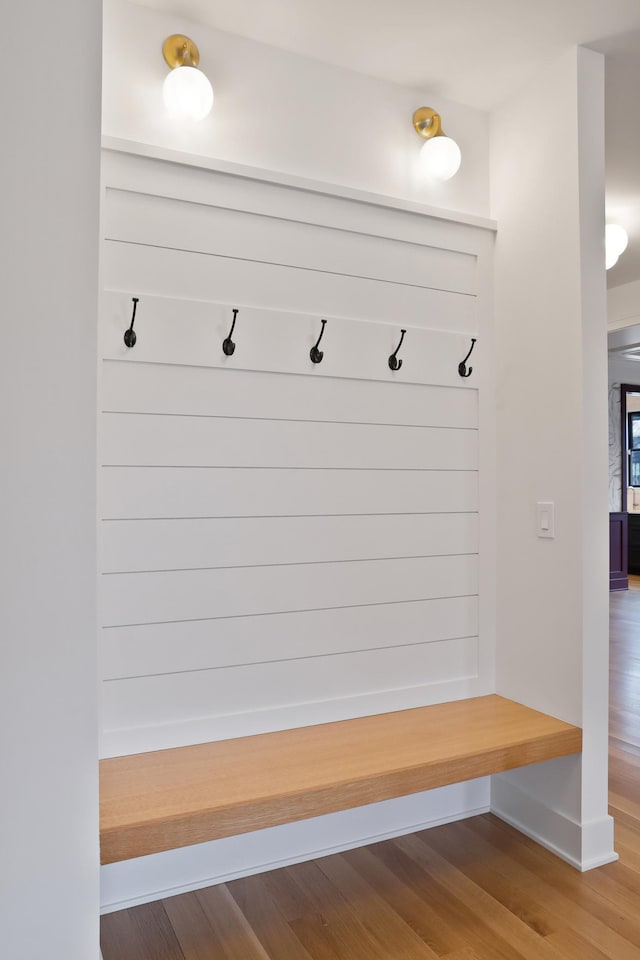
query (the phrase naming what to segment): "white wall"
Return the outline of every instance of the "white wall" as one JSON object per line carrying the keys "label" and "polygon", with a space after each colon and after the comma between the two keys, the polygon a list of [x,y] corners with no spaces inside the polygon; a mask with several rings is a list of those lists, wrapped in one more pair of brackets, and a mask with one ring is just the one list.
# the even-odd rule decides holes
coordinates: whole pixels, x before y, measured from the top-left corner
{"label": "white wall", "polygon": [[633,360],[625,360],[614,354],[609,356],[608,363],[608,375],[609,383],[613,382],[635,384],[640,382],[640,363]]}
{"label": "white wall", "polygon": [[607,312],[608,326],[610,330],[619,329],[640,322],[640,280],[609,288],[607,292]]}
{"label": "white wall", "polygon": [[[0,400],[3,461],[0,504],[0,711],[2,719],[0,827],[0,922],[3,955],[22,960],[87,960],[98,955],[97,711],[95,581],[95,432],[101,10],[98,0],[62,0],[54,5],[42,2],[10,5],[3,10],[3,27],[12,38],[18,59],[28,47],[28,67],[21,71],[19,88],[8,89],[0,100],[0,123],[5,134],[2,152],[2,234],[0,254],[3,304],[2,347],[0,354]],[[70,57],[53,55],[51,51],[70,51]]]}
{"label": "white wall", "polygon": [[[499,225],[496,248],[496,324],[498,375],[498,595],[497,692],[584,727],[584,755],[549,765],[494,778],[492,801],[497,810],[581,865],[593,865],[611,856],[611,822],[607,816],[607,679],[608,675],[607,512],[607,399],[605,283],[601,235],[604,212],[603,122],[603,62],[599,54],[581,49],[570,51],[492,118],[492,203]],[[552,540],[536,539],[534,519],[537,500],[553,500],[556,506],[556,537]],[[529,120],[545,102],[545,137],[532,137]]]}
{"label": "white wall", "polygon": [[[489,208],[488,117],[486,113],[441,99],[427,91],[417,91],[357,74],[187,21],[184,17],[167,16],[122,0],[107,0],[105,12],[103,130],[105,135],[351,187],[486,217]],[[202,68],[212,82],[216,97],[212,114],[198,125],[168,122],[161,95],[162,82],[168,71],[160,49],[165,38],[174,32],[187,33],[199,46]],[[444,130],[459,142],[464,158],[459,174],[446,184],[427,184],[417,172],[416,162],[422,141],[413,130],[411,119],[415,108],[425,104],[442,111]]]}

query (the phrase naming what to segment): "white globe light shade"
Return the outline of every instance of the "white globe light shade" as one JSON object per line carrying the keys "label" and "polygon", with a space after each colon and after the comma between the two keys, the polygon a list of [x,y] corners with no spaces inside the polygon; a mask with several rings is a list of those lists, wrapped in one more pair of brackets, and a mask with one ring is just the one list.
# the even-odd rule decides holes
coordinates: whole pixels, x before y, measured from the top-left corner
{"label": "white globe light shade", "polygon": [[446,181],[456,174],[461,164],[461,152],[459,147],[453,139],[445,136],[437,136],[426,141],[420,150],[420,166],[424,174],[430,178],[442,181]]}
{"label": "white globe light shade", "polygon": [[619,254],[607,246],[605,248],[605,266],[607,271],[614,266],[617,262],[619,258]]}
{"label": "white globe light shade", "polygon": [[184,118],[194,121],[199,121],[208,115],[212,108],[214,97],[212,88],[208,79],[201,71],[194,67],[184,65],[175,68],[166,77],[163,86],[163,97],[167,110],[172,116]]}
{"label": "white globe light shade", "polygon": [[605,228],[605,242],[607,253],[610,251],[619,256],[626,250],[628,243],[628,235],[626,230],[621,226],[617,224],[608,224]]}

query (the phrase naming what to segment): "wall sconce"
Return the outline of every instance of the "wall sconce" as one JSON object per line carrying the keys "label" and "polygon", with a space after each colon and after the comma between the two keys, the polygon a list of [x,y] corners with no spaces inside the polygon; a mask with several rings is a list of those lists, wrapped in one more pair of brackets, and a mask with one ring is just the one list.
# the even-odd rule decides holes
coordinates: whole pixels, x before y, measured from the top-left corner
{"label": "wall sconce", "polygon": [[162,48],[165,61],[172,69],[165,79],[163,86],[163,98],[168,111],[173,116],[198,121],[206,117],[211,110],[214,98],[212,87],[206,75],[197,69],[199,61],[199,52],[195,43],[184,35],[171,35],[165,41]]}
{"label": "wall sconce", "polygon": [[445,135],[442,128],[440,115],[432,109],[427,107],[421,107],[413,113],[413,126],[417,133],[426,141],[420,152],[420,166],[424,173],[430,178],[442,181],[446,181],[455,175],[460,167],[461,159],[461,152],[457,143]]}
{"label": "wall sconce", "polygon": [[607,270],[614,266],[617,262],[621,254],[626,250],[628,243],[628,235],[626,230],[621,226],[617,224],[607,224],[605,228],[605,264]]}

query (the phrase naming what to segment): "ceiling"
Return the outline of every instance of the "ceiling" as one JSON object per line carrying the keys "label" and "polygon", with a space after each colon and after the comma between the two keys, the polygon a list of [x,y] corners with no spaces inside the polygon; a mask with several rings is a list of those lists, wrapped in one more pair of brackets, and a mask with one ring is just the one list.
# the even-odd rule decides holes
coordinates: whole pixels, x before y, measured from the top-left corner
{"label": "ceiling", "polygon": [[147,6],[329,63],[490,111],[570,45],[587,45],[606,54],[607,220],[619,222],[630,232],[629,249],[607,275],[610,287],[640,278],[640,145],[640,125],[636,119],[640,74],[640,0],[461,0],[393,0],[277,0],[137,0]]}

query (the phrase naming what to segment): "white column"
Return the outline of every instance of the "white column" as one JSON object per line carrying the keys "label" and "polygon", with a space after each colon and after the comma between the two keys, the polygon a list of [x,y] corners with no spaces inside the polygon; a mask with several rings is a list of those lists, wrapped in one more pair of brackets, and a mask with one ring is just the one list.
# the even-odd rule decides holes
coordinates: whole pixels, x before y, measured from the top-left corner
{"label": "white column", "polygon": [[0,926],[4,955],[21,960],[84,960],[98,956],[98,857],[95,498],[96,318],[97,307],[101,35],[100,0],[36,0],[3,7],[4,65],[0,102],[2,223],[0,246],[2,309],[0,352],[1,495],[0,500]]}
{"label": "white column", "polygon": [[[570,758],[494,778],[492,798],[494,809],[583,869],[612,858],[612,823],[607,814],[608,607],[606,313],[604,254],[604,75],[602,56],[577,47],[549,66],[525,90],[492,117],[492,212],[498,221],[495,285],[498,395],[497,410],[498,455],[497,692],[584,727],[584,759]],[[538,539],[535,526],[536,501],[555,502],[555,539]]]}

